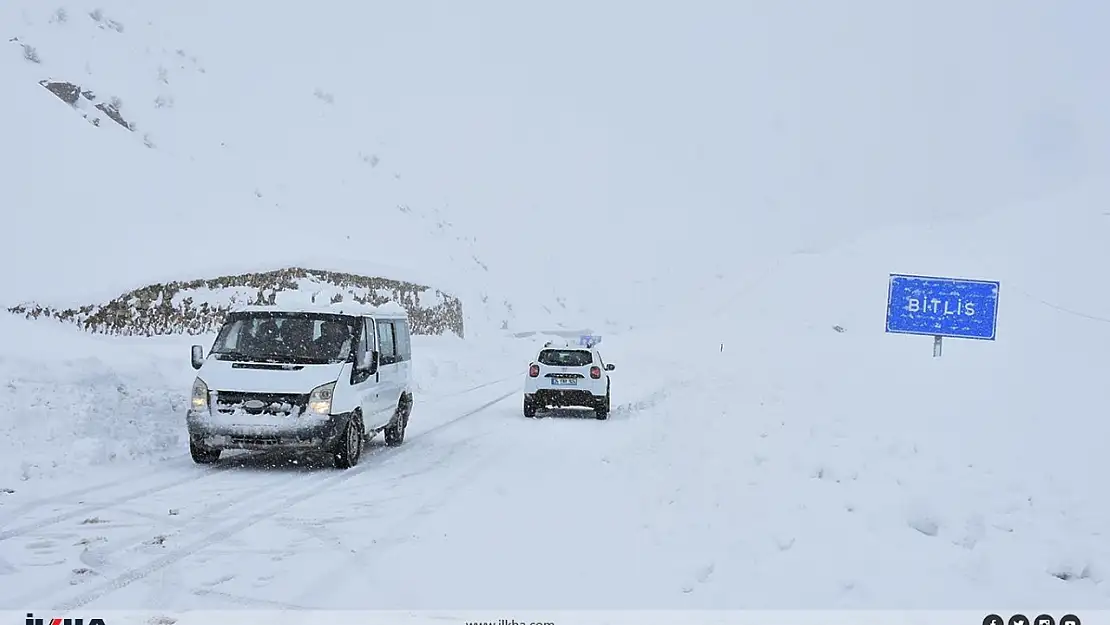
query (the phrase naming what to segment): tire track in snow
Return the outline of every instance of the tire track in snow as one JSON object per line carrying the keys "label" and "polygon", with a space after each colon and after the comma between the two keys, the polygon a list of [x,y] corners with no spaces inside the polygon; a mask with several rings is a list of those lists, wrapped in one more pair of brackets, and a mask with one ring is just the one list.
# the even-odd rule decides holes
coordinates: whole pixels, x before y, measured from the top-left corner
{"label": "tire track in snow", "polygon": [[[244,468],[243,464],[225,464],[199,469],[200,473],[192,472],[186,476],[159,485],[131,491],[101,503],[83,506],[70,511],[35,521],[12,529],[0,530],[0,542],[79,517],[136,500],[215,475],[231,471],[239,471]],[[2,527],[28,513],[50,504],[77,498],[129,482],[131,478],[121,478],[89,487],[74,490],[23,504],[5,517]],[[436,403],[513,379],[516,376],[509,376],[443,395],[431,397],[430,403]],[[267,451],[245,455],[241,461],[250,463],[263,462],[280,454],[280,450]],[[156,475],[177,470],[166,467],[157,470]],[[173,460],[189,458],[187,453]],[[241,460],[237,458],[226,462],[235,462]]]}
{"label": "tire track in snow", "polygon": [[[79,498],[85,495],[128,483],[133,482],[134,478],[129,476],[103,483],[37,499],[27,502],[18,505],[13,513],[6,515],[6,519],[13,519],[21,514],[37,509],[49,504]],[[160,468],[155,474],[173,470],[166,468]],[[176,456],[166,461],[181,459],[186,456]]]}
{"label": "tire track in snow", "polygon": [[[198,513],[164,534],[157,534],[158,528],[152,526],[118,541],[113,541],[109,547],[98,549],[87,548],[77,557],[83,565],[94,571],[98,568],[109,568],[111,563],[106,559],[119,553],[138,549],[159,539],[167,540],[173,537],[203,532],[218,524],[219,520],[213,518],[263,495],[271,495],[274,487],[285,487],[312,480],[314,473],[305,473],[291,480],[284,476],[274,473],[275,478],[261,483],[250,480],[234,490],[218,490],[223,493],[231,493],[227,498],[209,504]],[[22,597],[9,602],[13,605],[30,605],[51,594],[61,584],[54,582],[24,593]]]}
{"label": "tire track in snow", "polygon": [[477,390],[514,379],[520,377],[515,375],[504,377],[469,388],[441,395],[428,395],[432,401],[437,401],[465,394]]}
{"label": "tire track in snow", "polygon": [[[474,482],[475,477],[485,471],[500,458],[497,452],[487,452],[453,475],[451,479],[413,501],[408,513],[388,523],[381,534],[376,535],[370,544],[357,549],[349,549],[341,564],[337,565],[338,570],[364,570],[373,564],[372,558],[380,557],[383,553],[408,542],[407,535],[424,519],[432,515]],[[293,598],[295,604],[306,604],[335,586],[333,571],[326,571]],[[441,466],[446,459],[442,458],[435,463],[436,468]],[[358,518],[358,513],[347,519]]]}
{"label": "tire track in snow", "polygon": [[[10,529],[0,531],[0,542],[61,523],[82,516],[89,516],[94,512],[126,503],[220,474],[245,470],[248,465],[240,463],[201,468],[200,473],[192,473],[174,480],[127,493],[99,503],[88,505],[82,505],[70,511],[41,519]],[[274,456],[276,452],[267,451],[260,454],[246,457],[253,463]],[[83,491],[75,491],[78,495],[101,489],[96,488]],[[15,518],[28,510],[21,510],[13,514],[11,518]]]}
{"label": "tire track in snow", "polygon": [[[144,578],[162,569],[172,565],[210,546],[215,545],[263,521],[273,517],[293,506],[315,498],[338,485],[352,479],[407,450],[411,445],[396,447],[390,447],[379,453],[371,455],[378,461],[371,463],[361,463],[355,467],[315,482],[308,488],[300,490],[251,515],[237,520],[222,528],[143,565],[129,570],[111,580],[57,605],[53,609],[67,611],[81,607]],[[420,440],[485,410],[519,393],[517,388],[473,409],[422,432],[413,438]]]}

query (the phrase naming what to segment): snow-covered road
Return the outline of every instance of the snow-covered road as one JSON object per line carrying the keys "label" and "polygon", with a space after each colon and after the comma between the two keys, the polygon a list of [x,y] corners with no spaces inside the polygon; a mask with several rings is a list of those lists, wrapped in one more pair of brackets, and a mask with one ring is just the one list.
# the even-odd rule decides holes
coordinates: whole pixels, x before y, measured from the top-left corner
{"label": "snow-covered road", "polygon": [[[979,608],[1016,604],[1029,592],[1058,606],[1100,605],[1101,563],[1109,556],[1099,538],[1106,508],[1083,494],[1091,487],[1078,481],[1066,489],[1058,476],[1075,469],[1024,471],[999,435],[997,451],[951,444],[950,431],[983,440],[956,415],[909,422],[866,411],[799,409],[805,397],[791,385],[776,387],[777,371],[738,377],[730,367],[662,390],[649,374],[654,363],[646,356],[617,370],[626,375],[609,421],[596,421],[590,412],[561,411],[533,421],[521,415],[519,376],[496,377],[419,401],[404,445],[395,449],[373,440],[359,467],[344,472],[319,462],[248,453],[207,468],[178,457],[122,480],[104,466],[67,488],[56,478],[5,495],[0,524],[0,577],[0,608],[39,611],[282,609],[288,610],[673,609],[797,607]],[[848,405],[811,379],[805,384],[835,406]],[[844,379],[844,397],[860,394]]]}
{"label": "snow-covered road", "polygon": [[[405,445],[390,449],[378,440],[369,442],[366,456],[357,468],[340,472],[315,459],[260,452],[235,455],[213,467],[194,466],[186,456],[162,464],[143,474],[90,484],[65,492],[22,498],[11,492],[0,523],[0,571],[17,576],[21,583],[0,586],[0,603],[6,606],[47,605],[66,610],[90,604],[111,607],[213,605],[205,597],[222,597],[218,604],[314,606],[336,583],[336,573],[356,574],[367,551],[377,554],[410,538],[414,522],[435,511],[476,473],[497,459],[496,449],[471,444],[486,429],[472,423],[468,429],[454,426],[516,409],[519,380],[513,376],[422,402],[414,413]],[[319,590],[306,595],[290,589]]]}

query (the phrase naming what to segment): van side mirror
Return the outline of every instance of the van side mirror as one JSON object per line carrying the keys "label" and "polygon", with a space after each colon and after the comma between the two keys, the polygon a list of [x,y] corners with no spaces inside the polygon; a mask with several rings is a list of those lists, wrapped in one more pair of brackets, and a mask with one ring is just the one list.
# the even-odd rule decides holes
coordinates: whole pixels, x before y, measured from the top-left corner
{"label": "van side mirror", "polygon": [[199,370],[202,366],[204,361],[203,347],[200,345],[191,345],[191,362],[192,366],[195,370]]}
{"label": "van side mirror", "polygon": [[607,364],[605,368],[606,370],[607,371],[611,371],[615,370],[615,364]]}
{"label": "van side mirror", "polygon": [[361,348],[356,351],[355,370],[366,372],[372,375],[377,373],[379,357],[378,352],[374,351],[367,351]]}

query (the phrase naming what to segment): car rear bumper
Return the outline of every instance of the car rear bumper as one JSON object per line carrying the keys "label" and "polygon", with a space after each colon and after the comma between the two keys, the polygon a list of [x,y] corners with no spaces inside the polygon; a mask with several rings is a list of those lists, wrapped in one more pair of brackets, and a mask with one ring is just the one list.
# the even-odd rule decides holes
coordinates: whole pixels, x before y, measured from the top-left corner
{"label": "car rear bumper", "polygon": [[553,384],[550,378],[525,378],[524,391],[529,394],[541,392],[564,393],[584,392],[603,397],[606,393],[607,383],[605,379],[596,380],[587,378],[579,378],[576,385],[561,385]]}
{"label": "car rear bumper", "polygon": [[605,395],[596,395],[588,389],[538,389],[528,394],[531,400],[538,406],[575,406],[594,407]]}

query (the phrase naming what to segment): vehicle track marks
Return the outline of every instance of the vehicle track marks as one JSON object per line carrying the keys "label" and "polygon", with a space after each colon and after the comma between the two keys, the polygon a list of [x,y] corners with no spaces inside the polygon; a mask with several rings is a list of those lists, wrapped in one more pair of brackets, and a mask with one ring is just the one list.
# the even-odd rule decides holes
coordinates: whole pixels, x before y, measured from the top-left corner
{"label": "vehicle track marks", "polygon": [[[227,498],[209,504],[194,516],[175,526],[164,534],[157,534],[157,527],[145,528],[143,532],[134,534],[118,541],[112,541],[103,547],[86,547],[78,556],[79,560],[98,575],[106,574],[100,569],[123,568],[125,567],[112,567],[110,557],[122,552],[141,548],[145,545],[160,544],[190,532],[201,532],[219,523],[213,517],[261,496],[273,494],[273,487],[291,486],[312,480],[314,473],[306,473],[292,479],[275,479],[263,484],[248,484],[237,489],[235,494]],[[31,604],[50,594],[58,587],[59,583],[53,582],[28,592],[10,603],[21,605]]]}
{"label": "vehicle track marks", "polygon": [[441,395],[429,395],[429,398],[433,401],[438,401],[449,398],[455,397],[491,386],[514,379],[519,376],[507,376],[469,388]]}
{"label": "vehicle track marks", "polygon": [[[200,468],[199,472],[192,472],[187,476],[164,483],[123,494],[98,504],[84,505],[68,512],[62,513],[9,529],[0,530],[0,542],[57,524],[77,517],[132,501],[217,474],[244,469],[241,460],[254,464],[277,456],[281,451],[263,451],[226,461],[219,465]],[[62,503],[94,493],[127,483],[131,478],[122,478],[107,482],[50,496],[21,504],[5,516],[0,523],[0,529],[16,521],[19,517],[53,503]],[[436,403],[511,380],[512,375],[440,396],[434,396],[424,405]],[[164,467],[156,469],[156,475],[174,470]],[[173,460],[189,457],[185,455]]]}
{"label": "vehicle track marks", "polygon": [[[84,505],[69,511],[41,519],[10,529],[0,531],[0,542],[79,517],[108,508],[117,506],[186,484],[224,473],[244,470],[247,466],[241,463],[202,468],[199,473],[190,473],[186,476],[164,483],[130,492],[96,504]],[[274,452],[263,452],[259,455],[250,457],[251,463],[260,461]]]}
{"label": "vehicle track marks", "polygon": [[[299,490],[248,516],[237,520],[220,529],[172,551],[141,566],[130,569],[109,581],[54,606],[56,610],[67,611],[86,605],[110,593],[114,592],[184,559],[207,547],[220,543],[254,525],[279,514],[291,507],[312,499],[336,486],[354,478],[403,452],[412,445],[404,445],[400,447],[391,447],[370,457],[378,459],[373,463],[361,463],[355,467],[315,482],[312,486]],[[459,422],[517,394],[519,390],[515,389],[454,418],[431,428],[410,439],[419,440]]]}
{"label": "vehicle track marks", "polygon": [[[430,516],[474,482],[474,477],[485,471],[496,462],[499,453],[488,451],[477,459],[471,459],[469,464],[455,474],[444,484],[412,502],[404,515],[386,525],[382,533],[375,536],[371,543],[357,548],[344,548],[347,554],[339,566],[340,570],[365,572],[383,552],[407,543],[411,540],[410,532],[418,526],[420,521]],[[297,603],[309,602],[336,585],[329,575],[324,575],[306,588],[302,589],[294,598]],[[438,467],[443,463],[442,459],[433,463]]]}

